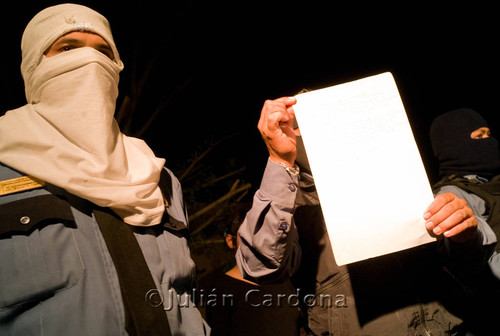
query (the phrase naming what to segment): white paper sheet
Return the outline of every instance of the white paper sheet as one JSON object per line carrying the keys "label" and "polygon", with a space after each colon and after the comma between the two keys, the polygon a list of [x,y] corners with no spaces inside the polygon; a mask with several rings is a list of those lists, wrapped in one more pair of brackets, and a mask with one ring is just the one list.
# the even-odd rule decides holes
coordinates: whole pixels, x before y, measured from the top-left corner
{"label": "white paper sheet", "polygon": [[340,265],[346,264],[398,251],[434,241],[425,228],[423,217],[424,210],[433,201],[433,194],[396,85],[390,72],[298,95],[294,109],[315,182],[336,261]]}

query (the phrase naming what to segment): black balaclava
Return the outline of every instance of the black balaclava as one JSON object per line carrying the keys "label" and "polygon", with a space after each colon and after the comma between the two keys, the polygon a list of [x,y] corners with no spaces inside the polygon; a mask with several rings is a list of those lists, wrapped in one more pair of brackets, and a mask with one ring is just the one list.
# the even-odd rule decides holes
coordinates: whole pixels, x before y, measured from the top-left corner
{"label": "black balaclava", "polygon": [[471,109],[465,108],[461,108],[446,113],[436,118],[433,122],[430,129],[430,136],[433,152],[439,163],[439,171],[440,177],[448,176],[454,174],[458,176],[472,175],[473,174],[489,179],[499,173],[500,169],[500,154],[498,142],[494,137],[479,139],[472,139],[470,134],[474,131],[482,127],[488,127],[487,123],[480,114]]}

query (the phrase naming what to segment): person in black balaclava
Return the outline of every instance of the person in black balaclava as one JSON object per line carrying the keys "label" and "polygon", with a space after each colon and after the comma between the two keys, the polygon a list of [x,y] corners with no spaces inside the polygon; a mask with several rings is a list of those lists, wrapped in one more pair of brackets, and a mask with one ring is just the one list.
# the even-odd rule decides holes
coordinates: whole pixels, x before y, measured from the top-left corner
{"label": "person in black balaclava", "polygon": [[454,174],[461,177],[469,175],[477,175],[483,178],[490,179],[494,176],[500,173],[500,154],[498,141],[493,137],[489,135],[489,131],[488,124],[480,114],[473,110],[468,108],[460,108],[446,113],[436,118],[431,126],[430,135],[433,151],[439,163],[439,173],[441,178]]}
{"label": "person in black balaclava", "polygon": [[[437,193],[444,187],[448,189],[458,188],[462,190],[447,190],[456,194],[465,191],[463,196],[457,195],[465,199],[471,206],[477,217],[483,217],[494,230],[498,238],[500,234],[500,153],[498,141],[490,134],[490,130],[486,121],[478,112],[468,108],[463,108],[450,111],[436,118],[433,122],[430,129],[430,137],[434,154],[439,164],[440,181],[434,185],[434,189]],[[497,251],[499,250],[500,244],[497,244]]]}
{"label": "person in black balaclava", "polygon": [[[479,221],[486,221],[498,237],[500,236],[500,151],[498,141],[490,134],[490,130],[486,121],[478,112],[468,108],[462,108],[450,111],[436,118],[433,122],[430,129],[430,137],[434,154],[439,164],[439,172],[441,180],[433,186],[436,193],[447,192],[452,192],[461,198],[465,199],[474,212]],[[500,244],[497,243],[496,251],[490,259],[490,266],[496,277],[500,279]]]}
{"label": "person in black balaclava", "polygon": [[[450,111],[436,118],[433,122],[430,129],[430,138],[433,151],[439,165],[440,181],[433,185],[435,194],[450,192],[465,200],[473,211],[479,225],[485,228],[491,227],[497,238],[500,237],[500,151],[498,141],[491,134],[486,120],[477,112],[467,107]],[[486,310],[478,311],[471,317],[473,322],[480,328],[493,323],[498,315],[498,308],[492,309],[499,297],[500,261],[500,244],[496,243],[496,249],[488,257],[489,267],[482,272],[475,272],[469,276],[472,281],[468,283],[468,292],[473,294],[478,307],[491,307]],[[487,238],[493,249],[493,240]]]}

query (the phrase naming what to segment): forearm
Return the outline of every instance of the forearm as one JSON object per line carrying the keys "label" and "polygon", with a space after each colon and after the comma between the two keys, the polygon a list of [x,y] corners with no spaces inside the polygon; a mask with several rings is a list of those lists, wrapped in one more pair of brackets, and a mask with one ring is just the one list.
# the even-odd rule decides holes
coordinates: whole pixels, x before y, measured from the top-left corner
{"label": "forearm", "polygon": [[294,273],[300,263],[300,250],[296,228],[294,224],[293,217],[295,200],[298,188],[298,177],[289,175],[283,167],[269,160],[266,167],[260,188],[255,194],[252,206],[239,230],[239,245],[236,257],[239,268],[244,277],[259,282],[268,282],[277,281]]}

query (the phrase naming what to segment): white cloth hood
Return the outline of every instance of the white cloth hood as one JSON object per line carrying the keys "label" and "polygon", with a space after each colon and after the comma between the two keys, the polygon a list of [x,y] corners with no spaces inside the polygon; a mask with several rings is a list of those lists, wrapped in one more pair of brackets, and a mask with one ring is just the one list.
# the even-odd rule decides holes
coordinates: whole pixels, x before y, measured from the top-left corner
{"label": "white cloth hood", "polygon": [[[158,186],[161,171],[166,160],[157,158],[145,142],[122,134],[114,118],[115,107],[118,90],[119,74],[123,67],[113,42],[107,21],[98,13],[79,5],[60,5],[44,10],[29,23],[23,37],[23,59],[22,66],[28,100],[28,104],[15,110],[8,111],[0,120],[0,161],[15,169],[60,187],[99,206],[110,208],[128,224],[142,226],[159,224],[165,208],[162,194]],[[42,54],[59,37],[75,29],[82,26],[87,31],[100,34],[113,48],[115,60],[111,60],[99,51],[89,47],[78,48],[47,58]]]}
{"label": "white cloth hood", "polygon": [[95,33],[101,36],[110,46],[114,55],[114,62],[122,69],[123,65],[114,41],[109,24],[106,18],[99,13],[85,6],[74,4],[62,4],[46,8],[33,17],[26,27],[22,37],[21,44],[22,55],[21,72],[24,80],[27,100],[30,104],[29,91],[31,84],[30,82],[33,72],[43,59],[44,52],[60,37],[72,31],[82,31]]}

